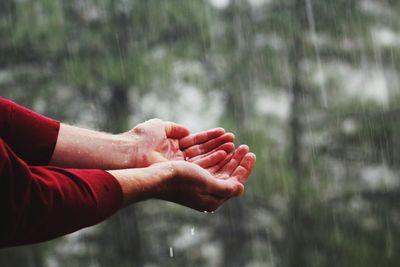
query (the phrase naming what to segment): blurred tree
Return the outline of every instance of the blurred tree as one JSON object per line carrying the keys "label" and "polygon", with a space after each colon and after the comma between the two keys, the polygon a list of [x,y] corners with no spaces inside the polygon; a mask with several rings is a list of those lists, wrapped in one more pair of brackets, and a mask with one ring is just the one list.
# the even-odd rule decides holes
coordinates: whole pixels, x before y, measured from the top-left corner
{"label": "blurred tree", "polygon": [[[332,218],[337,215],[321,212],[324,208],[320,201],[322,192],[318,192],[312,177],[325,176],[327,171],[321,164],[325,159],[318,152],[326,143],[319,144],[314,140],[307,140],[307,136],[324,136],[326,127],[340,117],[329,115],[342,108],[336,105],[333,87],[328,84],[325,77],[316,78],[315,73],[323,74],[326,65],[337,61],[357,67],[365,61],[375,63],[374,53],[376,49],[371,34],[372,27],[378,23],[380,16],[368,9],[360,1],[334,1],[289,0],[287,1],[269,1],[253,9],[247,1],[230,1],[230,5],[222,11],[221,20],[224,26],[224,38],[215,46],[222,50],[214,51],[216,61],[211,63],[213,71],[221,69],[220,59],[225,58],[224,69],[216,79],[218,88],[223,88],[226,101],[225,116],[225,126],[243,133],[240,139],[251,144],[251,138],[245,134],[250,129],[254,137],[256,126],[248,124],[255,121],[253,90],[261,85],[271,91],[275,88],[286,91],[290,100],[290,115],[288,120],[287,165],[289,172],[276,177],[288,179],[287,183],[293,185],[293,190],[289,189],[288,215],[281,220],[280,225],[284,227],[284,238],[274,243],[276,248],[281,254],[280,258],[282,266],[310,266],[316,262],[310,253],[319,255],[322,266],[334,258],[334,248],[318,247],[329,240],[324,235],[326,231],[316,232],[313,226],[321,224],[334,228],[337,223]],[[222,233],[226,235],[226,229],[231,229],[224,241],[225,261],[223,266],[244,266],[252,257],[244,247],[250,241],[251,227],[242,220],[252,216],[248,214],[242,215],[246,209],[235,203],[234,216],[227,210],[224,222],[235,217],[235,224],[222,226]],[[374,139],[364,139],[365,144],[378,144],[371,151],[379,151],[389,138],[386,126],[379,127],[380,123],[374,129]],[[256,171],[258,179],[269,175],[261,171]],[[262,158],[261,168],[265,168],[266,161]],[[383,64],[392,64],[393,56],[390,61],[384,61]],[[271,242],[271,236],[265,236],[267,242]],[[252,184],[262,185],[262,181],[256,181]],[[269,205],[265,205],[269,212],[273,211]],[[378,7],[381,3],[369,1]],[[369,134],[360,134],[360,138],[364,138]],[[348,222],[355,225],[360,222]],[[352,110],[357,110],[353,103]],[[338,146],[344,145],[337,141]]]}
{"label": "blurred tree", "polygon": [[[203,246],[221,244],[222,252],[221,266],[245,266],[253,264],[279,266],[398,266],[400,259],[396,252],[400,241],[397,203],[400,189],[397,184],[370,187],[362,176],[363,169],[383,165],[386,169],[385,180],[398,175],[400,126],[397,121],[399,101],[394,93],[387,105],[378,105],[373,101],[364,103],[348,97],[337,73],[327,73],[330,65],[361,69],[370,66],[399,71],[400,49],[394,45],[381,46],[372,31],[383,27],[398,33],[400,26],[396,12],[400,7],[398,1],[314,0],[281,0],[263,1],[231,0],[226,8],[212,8],[207,1],[107,0],[68,1],[50,0],[25,1],[3,0],[0,4],[0,94],[60,119],[75,120],[88,105],[95,104],[96,117],[102,117],[95,126],[108,131],[120,132],[129,128],[129,117],[137,114],[141,97],[148,93],[155,93],[163,97],[176,93],[170,87],[175,62],[200,62],[206,71],[198,77],[184,77],[185,82],[207,89],[217,88],[224,101],[224,113],[220,121],[226,128],[236,132],[239,143],[248,143],[258,156],[258,162],[245,199],[232,202],[211,217],[206,217],[161,204],[142,204],[124,211],[84,238],[85,251],[78,255],[66,253],[55,256],[61,266],[146,266],[204,266],[209,260],[200,252]],[[29,266],[44,266],[49,251],[55,248],[58,242],[3,251],[0,255],[0,265],[25,266],[16,255],[27,255]],[[288,100],[289,116],[283,120],[271,115],[266,116],[258,110],[259,96],[282,95]],[[175,257],[170,259],[169,248],[182,234],[182,228],[189,225],[208,233],[191,246],[177,251]],[[154,216],[164,218],[155,221]]]}

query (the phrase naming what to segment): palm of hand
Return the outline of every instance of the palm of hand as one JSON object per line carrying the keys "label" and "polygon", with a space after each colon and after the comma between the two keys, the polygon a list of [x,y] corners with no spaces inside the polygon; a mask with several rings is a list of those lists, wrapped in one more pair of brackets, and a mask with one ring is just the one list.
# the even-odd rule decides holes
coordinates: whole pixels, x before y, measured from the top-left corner
{"label": "palm of hand", "polygon": [[256,157],[254,153],[249,152],[249,147],[246,145],[242,145],[237,148],[235,152],[230,155],[226,155],[224,159],[212,166],[207,169],[212,175],[219,179],[223,179],[225,180],[230,179],[234,179],[243,184],[246,182],[256,161]]}

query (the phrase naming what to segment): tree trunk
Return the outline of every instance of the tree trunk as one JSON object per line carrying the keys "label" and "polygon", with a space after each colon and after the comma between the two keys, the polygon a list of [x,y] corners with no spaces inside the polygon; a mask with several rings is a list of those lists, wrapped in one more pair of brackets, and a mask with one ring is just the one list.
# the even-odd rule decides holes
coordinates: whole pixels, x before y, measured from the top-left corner
{"label": "tree trunk", "polygon": [[[302,41],[301,31],[297,29],[293,32],[291,48],[289,52],[289,61],[291,65],[292,82],[289,89],[291,100],[291,107],[289,125],[289,137],[290,143],[288,151],[288,157],[293,176],[295,180],[294,185],[294,191],[289,204],[289,210],[286,233],[287,237],[285,245],[288,249],[286,258],[287,262],[286,266],[296,267],[306,266],[305,250],[303,236],[303,231],[305,231],[306,225],[303,225],[303,211],[301,207],[302,199],[302,189],[304,179],[302,157],[303,152],[302,144],[303,128],[301,116],[304,111],[302,105],[305,87],[302,83],[300,62],[303,57]],[[304,21],[302,21],[305,4],[303,0],[296,0],[295,4],[292,11],[293,24],[305,29]]]}
{"label": "tree trunk", "polygon": [[103,124],[103,129],[110,132],[119,133],[123,132],[129,129],[128,122],[128,118],[130,114],[131,110],[130,106],[129,99],[128,89],[124,86],[116,85],[111,90],[111,94],[109,100],[105,105],[105,112],[106,112]]}

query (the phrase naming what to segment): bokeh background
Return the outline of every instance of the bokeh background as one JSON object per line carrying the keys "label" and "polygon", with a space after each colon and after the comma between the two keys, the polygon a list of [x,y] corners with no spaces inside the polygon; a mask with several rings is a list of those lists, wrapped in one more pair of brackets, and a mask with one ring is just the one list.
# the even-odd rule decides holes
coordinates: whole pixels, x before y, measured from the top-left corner
{"label": "bokeh background", "polygon": [[400,137],[400,0],[92,0],[0,0],[0,95],[64,122],[114,133],[126,131],[141,121],[155,117],[185,124],[194,132],[220,125],[237,134],[237,144],[247,143],[257,155],[258,160],[244,197],[232,201],[213,214],[202,214],[177,205],[154,200],[141,203],[123,210],[104,223],[55,240],[37,245],[0,250],[0,266],[34,267],[49,266],[199,266],[232,267],[283,266],[293,267],[344,266],[400,266]]}

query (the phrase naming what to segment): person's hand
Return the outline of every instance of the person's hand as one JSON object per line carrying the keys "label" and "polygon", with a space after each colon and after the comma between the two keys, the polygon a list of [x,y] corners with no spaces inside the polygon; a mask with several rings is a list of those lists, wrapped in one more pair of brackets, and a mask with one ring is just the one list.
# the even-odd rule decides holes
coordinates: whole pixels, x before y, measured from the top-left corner
{"label": "person's hand", "polygon": [[[191,162],[196,162],[200,160],[203,162],[211,162],[210,164],[216,160],[215,156],[210,156],[218,150],[225,150],[228,154],[235,148],[226,144],[234,141],[234,135],[230,133],[225,133],[224,129],[220,128],[213,129],[196,134],[189,135],[189,130],[184,126],[171,122],[167,122],[157,119],[153,119],[138,125],[130,131],[121,135],[134,139],[135,143],[134,149],[131,154],[133,156],[129,162],[130,167],[145,167],[155,163],[173,160],[185,160]],[[217,158],[218,162],[224,158]]]}
{"label": "person's hand", "polygon": [[[219,150],[211,153],[207,156],[193,161],[194,164],[181,161],[170,162],[169,168],[173,174],[163,181],[157,189],[156,197],[161,199],[174,202],[194,209],[200,211],[214,211],[229,199],[241,195],[244,191],[244,186],[254,166],[256,159],[255,154],[251,153],[247,145],[241,145],[232,153],[228,154],[223,150]],[[225,144],[233,147],[233,142]],[[162,165],[156,164],[152,166],[158,166],[162,168]]]}
{"label": "person's hand", "polygon": [[227,149],[225,150],[214,150],[206,154],[200,154],[200,156],[193,158],[193,164],[182,162],[170,162],[170,167],[174,174],[164,181],[158,189],[157,197],[161,199],[174,202],[194,209],[200,211],[214,211],[229,199],[241,195],[244,191],[244,186],[250,175],[256,161],[256,157],[254,153],[249,152],[249,147],[246,145],[241,145],[233,152],[228,154],[226,151],[234,151],[234,143],[229,142],[222,145]]}
{"label": "person's hand", "polygon": [[[244,186],[250,175],[256,161],[256,157],[254,153],[249,152],[249,147],[246,145],[241,145],[232,153],[228,154],[223,150],[216,151],[211,153],[207,156],[194,161],[194,163],[202,167],[210,173],[214,178],[218,180],[222,180],[240,183],[243,187],[238,191],[235,192],[241,194],[244,192]],[[225,198],[220,198],[217,203],[217,208],[232,197],[237,196],[237,194],[234,194]],[[234,143],[226,143],[225,146],[231,146],[232,150],[234,149]]]}
{"label": "person's hand", "polygon": [[240,195],[244,190],[244,186],[235,179],[218,179],[212,175],[206,170],[195,164],[183,161],[173,161],[168,163],[173,173],[165,179],[159,187],[157,187],[156,198],[176,203],[202,212],[205,211],[209,212],[214,211],[227,200],[233,197]]}
{"label": "person's hand", "polygon": [[235,152],[229,155],[223,150],[213,152],[205,158],[201,158],[197,160],[196,164],[183,161],[172,161],[157,163],[145,168],[108,171],[115,176],[121,185],[124,197],[124,204],[126,205],[151,198],[156,198],[177,203],[194,209],[200,211],[214,211],[226,201],[231,198],[240,195],[244,190],[244,184],[250,173],[255,161],[255,155],[248,152],[248,146],[240,146]]}

